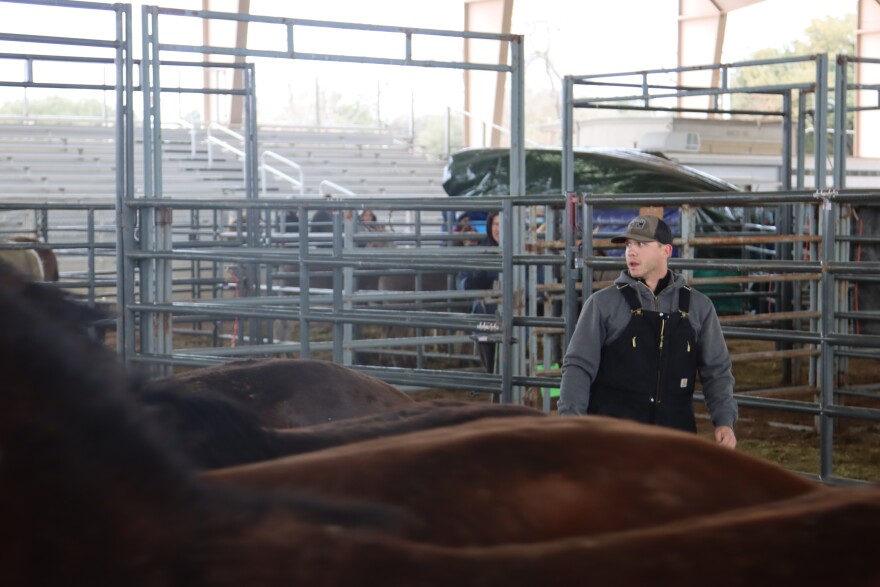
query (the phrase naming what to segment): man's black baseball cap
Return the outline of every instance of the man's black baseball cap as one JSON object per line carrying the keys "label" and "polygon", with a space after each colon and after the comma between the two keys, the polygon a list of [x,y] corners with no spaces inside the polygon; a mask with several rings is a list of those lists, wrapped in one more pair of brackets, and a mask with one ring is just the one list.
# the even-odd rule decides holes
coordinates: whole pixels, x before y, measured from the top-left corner
{"label": "man's black baseball cap", "polygon": [[630,239],[635,241],[646,242],[655,241],[665,244],[672,245],[672,235],[669,226],[661,219],[655,216],[643,215],[635,218],[630,222],[625,233],[615,236],[610,240],[614,243],[623,243]]}

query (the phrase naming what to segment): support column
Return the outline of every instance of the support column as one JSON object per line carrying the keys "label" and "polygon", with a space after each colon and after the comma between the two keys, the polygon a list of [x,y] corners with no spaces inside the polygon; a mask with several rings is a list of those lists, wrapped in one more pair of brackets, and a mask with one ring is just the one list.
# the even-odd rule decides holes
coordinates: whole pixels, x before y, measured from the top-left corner
{"label": "support column", "polygon": [[[464,70],[464,110],[472,115],[464,118],[464,140],[466,146],[501,146],[502,137],[499,130],[488,125],[503,126],[506,74],[502,72],[487,72],[472,70]],[[510,34],[513,0],[465,0],[465,31]],[[464,61],[469,63],[478,62],[493,64],[507,64],[509,55],[508,43],[464,38]]]}

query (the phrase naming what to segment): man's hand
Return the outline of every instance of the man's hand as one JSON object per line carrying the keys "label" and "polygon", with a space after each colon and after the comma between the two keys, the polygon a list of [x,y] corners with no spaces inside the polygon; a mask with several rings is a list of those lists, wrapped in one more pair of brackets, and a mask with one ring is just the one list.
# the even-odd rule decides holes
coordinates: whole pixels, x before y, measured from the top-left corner
{"label": "man's hand", "polygon": [[732,428],[728,426],[720,426],[714,429],[714,436],[716,441],[719,445],[733,449],[736,445],[736,437]]}

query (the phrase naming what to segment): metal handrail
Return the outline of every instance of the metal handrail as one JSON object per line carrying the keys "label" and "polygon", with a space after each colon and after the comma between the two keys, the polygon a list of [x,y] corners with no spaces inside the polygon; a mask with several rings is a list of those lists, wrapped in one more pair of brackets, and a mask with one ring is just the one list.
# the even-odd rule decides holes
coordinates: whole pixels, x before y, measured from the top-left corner
{"label": "metal handrail", "polygon": [[181,127],[186,129],[189,131],[190,139],[190,155],[193,160],[196,156],[197,132],[198,129],[194,123],[188,120],[182,118],[176,123]]}
{"label": "metal handrail", "polygon": [[[261,154],[260,161],[260,165],[262,188],[262,193],[265,197],[267,189],[267,180],[266,171],[270,172],[276,177],[290,182],[294,188],[298,187],[300,196],[305,194],[304,173],[301,166],[293,161],[278,154],[270,150],[266,150]],[[272,166],[264,162],[267,157],[272,158],[293,168],[298,174],[298,179],[290,176]]]}
{"label": "metal handrail", "polygon": [[356,193],[338,184],[329,180],[322,180],[319,185],[319,192],[322,194],[327,194],[327,190],[324,189],[328,187],[330,191],[334,190],[344,195],[351,196],[357,196]]}
{"label": "metal handrail", "polygon": [[[302,196],[305,192],[304,174],[301,167],[296,163],[270,150],[266,150],[261,154],[259,167],[262,181],[262,194],[266,196],[267,172],[271,173],[276,177],[288,181],[297,189]],[[211,122],[206,129],[206,138],[208,161],[208,168],[213,167],[213,150],[212,145],[216,145],[244,160],[246,156],[244,151],[219,138],[212,134],[212,130],[221,132],[243,143],[245,139],[243,135],[215,122]],[[295,178],[272,166],[265,163],[267,156],[287,165],[296,170],[299,177]]]}
{"label": "metal handrail", "polygon": [[212,130],[220,131],[244,143],[244,136],[216,122],[210,122],[206,129],[206,140],[208,155],[208,168],[212,167],[213,163],[213,152],[212,145],[216,144],[225,150],[230,152],[242,159],[246,158],[243,150],[239,149],[224,141],[212,135]]}

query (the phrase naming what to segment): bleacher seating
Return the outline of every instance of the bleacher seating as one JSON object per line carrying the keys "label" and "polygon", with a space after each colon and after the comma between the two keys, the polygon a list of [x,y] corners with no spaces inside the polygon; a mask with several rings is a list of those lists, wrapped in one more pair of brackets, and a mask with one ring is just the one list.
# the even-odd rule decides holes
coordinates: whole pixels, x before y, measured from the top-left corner
{"label": "bleacher seating", "polygon": [[[430,160],[413,152],[409,145],[396,140],[391,133],[382,130],[320,129],[286,129],[275,127],[258,131],[259,153],[269,150],[298,164],[303,170],[306,195],[320,195],[319,185],[326,179],[360,195],[441,195],[442,161]],[[0,124],[0,200],[40,199],[113,200],[116,194],[115,129],[109,125],[63,124],[8,124]],[[163,195],[167,197],[212,198],[244,195],[244,172],[242,163],[236,155],[214,145],[209,162],[204,132],[197,133],[194,151],[189,129],[166,128],[162,131]],[[284,196],[299,193],[290,183],[267,173],[267,193]],[[136,141],[135,167],[138,178],[136,189],[141,194],[143,166],[142,141]],[[283,173],[295,175],[291,169],[274,160],[268,163]]]}

